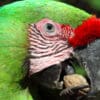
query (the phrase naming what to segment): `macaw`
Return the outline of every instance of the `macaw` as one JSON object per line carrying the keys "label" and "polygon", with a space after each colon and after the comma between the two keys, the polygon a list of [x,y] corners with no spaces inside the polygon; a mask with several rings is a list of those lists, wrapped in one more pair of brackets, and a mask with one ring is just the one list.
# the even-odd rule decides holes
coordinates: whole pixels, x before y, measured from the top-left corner
{"label": "macaw", "polygon": [[[32,75],[38,72],[39,76],[36,74],[35,79],[37,79],[39,84],[41,85],[45,85],[47,87],[51,88],[55,88],[54,85],[59,89],[63,89],[64,83],[62,80],[60,80],[61,77],[59,76],[57,80],[56,79],[55,84],[49,83],[53,81],[49,80],[51,79],[46,79],[47,76],[47,78],[50,76],[51,78],[52,73],[56,74],[55,71],[48,70],[47,72],[43,70],[45,70],[50,67],[54,67],[54,65],[56,65],[60,67],[60,69],[58,72],[59,74],[64,73],[64,75],[61,76],[63,77],[66,75],[78,73],[76,74],[78,74],[76,78],[75,78],[77,82],[77,78],[80,82],[79,83],[87,79],[84,78],[88,76],[87,75],[84,67],[80,66],[76,59],[73,57],[74,51],[73,47],[69,45],[69,41],[67,40],[68,42],[66,42],[67,37],[69,38],[70,36],[70,35],[74,34],[74,32],[72,28],[70,26],[66,25],[65,26],[55,22],[49,19],[46,18],[36,23],[32,23],[29,27],[28,31],[29,31],[28,39],[29,41],[29,49],[28,47],[29,55],[29,59],[28,57],[29,63],[29,75]],[[79,84],[77,86],[79,85],[79,89],[80,89],[80,87],[84,88],[83,85],[86,85],[86,84],[81,83],[83,84]],[[72,84],[72,86],[70,86],[71,90],[73,88],[77,85]],[[70,63],[74,68],[74,71],[69,65]],[[66,92],[69,92],[67,91],[69,87],[68,87],[66,87]],[[79,75],[83,75],[81,77],[80,79]],[[89,87],[89,83],[86,81],[88,83],[88,87]],[[62,71],[65,71],[66,70],[65,74],[64,72]],[[69,60],[69,64],[68,63],[68,59]],[[72,75],[72,79],[73,79],[73,75]],[[46,75],[44,74],[45,72],[46,74]],[[49,72],[50,75],[48,75]],[[50,86],[47,85],[49,84]],[[67,63],[65,63],[66,61]],[[71,79],[70,80],[71,82]]]}
{"label": "macaw", "polygon": [[[53,20],[64,24],[67,23],[71,24],[74,27],[80,24],[82,20],[86,19],[91,15],[81,10],[66,4],[55,1],[47,0],[22,0],[24,1],[20,1],[13,3],[0,7],[0,100],[31,100],[35,99],[36,96],[33,95],[33,98],[30,94],[29,89],[22,86],[22,81],[23,79],[26,75],[28,71],[27,67],[22,67],[26,57],[27,57],[28,53],[27,54],[28,44],[28,31],[29,24],[34,23],[44,18],[49,18]],[[35,89],[36,88],[32,89],[35,90]],[[55,77],[57,76],[56,74]]]}
{"label": "macaw", "polygon": [[[31,74],[36,73],[42,70],[58,63],[58,66],[60,62],[61,67],[64,60],[63,51],[60,51],[60,55],[58,54],[57,54],[59,58],[59,59],[55,58],[56,57],[51,55],[56,55],[55,50],[54,52],[53,46],[55,46],[55,49],[57,52],[58,48],[57,50],[56,40],[58,45],[59,44],[62,42],[59,42],[60,39],[67,40],[70,45],[75,49],[79,47],[81,47],[89,45],[90,43],[95,41],[95,40],[100,38],[100,28],[99,30],[100,23],[100,19],[99,19],[94,16],[92,16],[86,20],[83,21],[82,24],[75,28],[70,27],[72,26],[66,25],[61,25],[52,21],[48,19],[44,19],[38,23],[32,24],[31,25],[29,29],[30,35],[29,33],[30,47],[29,49],[31,58],[30,59],[30,72]],[[85,76],[86,74],[86,73],[83,68],[79,67],[78,68],[76,64],[74,67],[76,72],[77,73]],[[72,49],[66,48],[67,47],[62,45],[62,47],[65,47],[68,52],[64,52],[66,55],[65,59],[70,58],[71,58],[70,54],[72,54]],[[92,89],[94,89],[93,84],[92,82],[95,80],[91,80],[95,76],[91,77],[89,73],[91,85]],[[43,65],[45,66],[40,65],[40,63],[42,64],[43,62],[49,62],[45,64],[45,63]],[[44,49],[47,48],[44,52],[43,48]],[[84,66],[87,67],[84,69],[88,68],[88,66]],[[41,45],[41,41],[43,42]],[[60,60],[61,57],[62,60]],[[53,60],[53,61],[51,60],[52,58]],[[59,34],[62,33],[64,34]],[[52,46],[49,45],[51,44]],[[84,56],[86,57],[85,54]],[[42,75],[41,73],[40,76]],[[61,86],[60,83],[59,85]],[[38,39],[38,43],[37,41]],[[68,45],[67,43],[66,45]],[[97,27],[94,27],[95,26]]]}
{"label": "macaw", "polygon": [[[13,3],[0,7],[0,71],[1,69],[0,76],[0,100],[25,100],[37,100],[36,96],[34,95],[37,93],[32,93],[34,94],[32,97],[31,92],[28,87],[28,86],[30,83],[25,81],[24,83],[23,80],[26,76],[28,72],[28,68],[24,66],[23,67],[25,59],[28,55],[28,49],[29,45],[28,36],[28,32],[29,24],[38,22],[40,20],[44,18],[48,18],[60,23],[65,24],[69,24],[73,27],[76,27],[82,23],[82,21],[87,19],[92,16],[91,15],[91,14],[86,13],[86,12],[79,9],[63,3],[51,0],[22,0],[24,1],[20,1]],[[55,76],[52,80],[51,78],[51,84],[55,82],[55,80],[58,81],[60,75],[57,75],[60,74],[61,68],[60,66],[56,67],[47,68],[56,72],[57,72],[56,76],[53,72],[52,74],[47,77]],[[46,73],[50,71],[46,70],[45,70],[41,77],[44,77],[45,74],[49,75]],[[49,82],[49,80],[46,81],[45,84]],[[24,84],[28,85],[24,87],[23,84]],[[48,84],[47,84],[47,85],[51,86]],[[56,87],[55,84],[54,87]]]}

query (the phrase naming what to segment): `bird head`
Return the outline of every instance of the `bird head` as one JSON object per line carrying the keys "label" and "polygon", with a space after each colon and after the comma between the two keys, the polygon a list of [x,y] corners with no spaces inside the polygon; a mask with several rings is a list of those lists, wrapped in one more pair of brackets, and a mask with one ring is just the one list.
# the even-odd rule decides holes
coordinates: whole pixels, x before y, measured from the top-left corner
{"label": "bird head", "polygon": [[69,46],[63,31],[62,25],[55,22],[46,18],[38,22],[30,25],[29,30],[28,28],[29,34],[28,33],[29,37],[28,35],[29,43],[29,53],[30,59],[29,57],[30,65],[30,71],[29,69],[30,74],[36,73],[41,71],[53,65],[59,64],[65,60],[70,58],[73,53],[73,48],[70,46]]}

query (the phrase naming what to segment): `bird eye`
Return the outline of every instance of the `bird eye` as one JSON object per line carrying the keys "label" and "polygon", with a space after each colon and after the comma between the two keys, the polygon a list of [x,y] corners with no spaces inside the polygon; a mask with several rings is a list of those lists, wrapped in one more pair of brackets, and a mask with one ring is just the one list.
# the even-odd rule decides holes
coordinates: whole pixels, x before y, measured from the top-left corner
{"label": "bird eye", "polygon": [[53,24],[49,23],[47,23],[44,27],[45,31],[49,33],[53,33],[54,34],[53,32],[55,31],[55,26]]}

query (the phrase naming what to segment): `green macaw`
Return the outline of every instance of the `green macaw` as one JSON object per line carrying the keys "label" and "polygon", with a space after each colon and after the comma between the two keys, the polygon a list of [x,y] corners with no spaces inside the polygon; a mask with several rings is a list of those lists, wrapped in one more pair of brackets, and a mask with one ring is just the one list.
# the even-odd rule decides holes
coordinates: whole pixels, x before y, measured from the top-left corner
{"label": "green macaw", "polygon": [[44,18],[49,18],[57,22],[65,24],[69,24],[73,27],[75,27],[80,24],[81,24],[82,20],[84,20],[91,16],[90,14],[86,13],[86,12],[74,7],[57,1],[49,0],[22,0],[24,1],[20,1],[6,5],[0,8],[0,100],[35,100],[35,97],[30,95],[30,93],[27,87],[24,90],[20,84],[20,81],[24,78],[27,73],[27,68],[23,67],[23,64],[27,56],[28,40],[27,41],[28,32],[27,30],[29,26],[29,24],[34,23]]}

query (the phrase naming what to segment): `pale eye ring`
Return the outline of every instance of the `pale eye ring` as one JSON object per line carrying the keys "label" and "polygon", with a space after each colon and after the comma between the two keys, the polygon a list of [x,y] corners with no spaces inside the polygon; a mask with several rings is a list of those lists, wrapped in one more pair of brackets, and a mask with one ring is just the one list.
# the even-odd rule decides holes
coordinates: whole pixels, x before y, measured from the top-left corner
{"label": "pale eye ring", "polygon": [[54,34],[55,30],[55,26],[54,25],[50,23],[46,23],[44,26],[44,28],[47,33]]}

